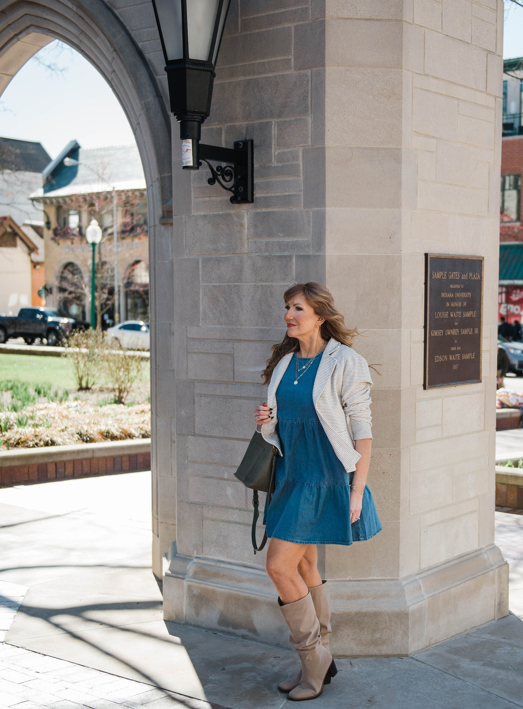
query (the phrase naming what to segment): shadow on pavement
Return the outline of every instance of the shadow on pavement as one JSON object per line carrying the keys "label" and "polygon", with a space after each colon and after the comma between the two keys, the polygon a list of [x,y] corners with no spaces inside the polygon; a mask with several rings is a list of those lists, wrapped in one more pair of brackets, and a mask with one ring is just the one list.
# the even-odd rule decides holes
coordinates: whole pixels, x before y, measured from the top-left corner
{"label": "shadow on pavement", "polygon": [[[2,584],[23,587],[25,596],[7,634],[6,643],[174,692],[179,702],[194,709],[198,699],[234,709],[288,709],[290,702],[276,690],[278,682],[294,673],[299,663],[293,652],[162,620],[162,598],[150,568],[151,529],[145,524],[147,510],[133,522],[118,497],[118,491],[133,484],[133,495],[141,495],[146,506],[149,480],[145,475],[116,481],[84,481],[93,492],[93,508],[73,511],[79,500],[74,485],[68,488],[60,510],[48,508],[49,516],[27,520],[28,510],[21,505],[24,491],[17,493],[16,507],[3,504],[0,490],[0,515],[9,522],[0,531],[0,589],[5,607],[9,606],[10,592],[2,591]],[[353,658],[338,660],[339,674],[314,703],[315,709],[361,709],[366,706],[375,709],[512,709],[523,706],[523,623],[513,614],[408,658]],[[519,523],[514,526],[509,514],[497,516],[507,553],[512,554],[515,574],[519,563]],[[96,501],[115,494],[114,514],[108,515]],[[53,483],[57,492],[61,483]]]}

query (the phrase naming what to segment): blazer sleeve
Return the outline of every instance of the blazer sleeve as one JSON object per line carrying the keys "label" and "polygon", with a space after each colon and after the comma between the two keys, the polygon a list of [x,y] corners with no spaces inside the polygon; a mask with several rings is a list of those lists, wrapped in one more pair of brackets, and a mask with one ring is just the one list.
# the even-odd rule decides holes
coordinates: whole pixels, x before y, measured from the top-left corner
{"label": "blazer sleeve", "polygon": [[370,406],[371,402],[370,391],[373,384],[367,363],[361,356],[353,360],[347,360],[345,364],[342,389],[342,401],[348,428],[351,433],[353,440],[372,438],[371,427],[372,423]]}

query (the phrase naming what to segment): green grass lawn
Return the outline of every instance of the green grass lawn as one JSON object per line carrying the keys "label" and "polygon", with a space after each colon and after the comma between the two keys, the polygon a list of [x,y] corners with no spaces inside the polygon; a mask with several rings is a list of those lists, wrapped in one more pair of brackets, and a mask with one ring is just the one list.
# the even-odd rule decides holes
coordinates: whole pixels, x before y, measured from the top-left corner
{"label": "green grass lawn", "polygon": [[[77,390],[72,361],[62,357],[10,354],[0,353],[0,450],[37,447],[150,437],[150,381],[148,361],[130,359],[123,353],[103,360],[99,356],[93,360],[101,375],[90,390]],[[136,368],[142,362],[141,372]],[[133,382],[130,391],[128,382]]]}
{"label": "green grass lawn", "polygon": [[38,384],[50,384],[53,388],[66,389],[75,389],[75,383],[71,363],[63,358],[48,356],[22,355],[0,353],[0,381],[10,380],[21,381],[31,386]]}
{"label": "green grass lawn", "polygon": [[[76,384],[73,375],[72,365],[67,359],[60,357],[28,355],[6,354],[2,352],[0,356],[0,381],[12,380],[21,381],[31,386],[38,384],[44,385],[49,384],[55,389],[76,389]],[[143,372],[138,382],[148,382],[150,374],[148,361],[144,367]]]}

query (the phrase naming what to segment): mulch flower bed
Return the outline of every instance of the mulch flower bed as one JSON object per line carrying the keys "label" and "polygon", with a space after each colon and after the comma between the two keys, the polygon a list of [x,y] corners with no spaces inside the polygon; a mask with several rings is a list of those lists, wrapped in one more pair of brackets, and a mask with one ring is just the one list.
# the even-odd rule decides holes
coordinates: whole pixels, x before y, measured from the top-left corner
{"label": "mulch flower bed", "polygon": [[0,451],[15,448],[33,448],[113,441],[149,438],[151,434],[150,413],[150,402],[131,405],[115,404],[98,405],[94,403],[83,401],[56,401],[28,404],[19,412],[5,411],[1,414]]}

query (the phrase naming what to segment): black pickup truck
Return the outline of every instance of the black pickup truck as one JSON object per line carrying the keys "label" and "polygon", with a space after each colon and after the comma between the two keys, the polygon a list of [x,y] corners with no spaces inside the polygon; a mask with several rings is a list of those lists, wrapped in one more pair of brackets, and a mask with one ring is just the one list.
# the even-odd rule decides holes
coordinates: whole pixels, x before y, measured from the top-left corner
{"label": "black pickup truck", "polygon": [[49,346],[55,346],[75,328],[75,320],[70,318],[60,316],[58,312],[50,308],[41,307],[21,308],[17,316],[10,316],[0,315],[0,344],[5,343],[8,339],[22,337],[27,344],[31,344],[37,339],[46,340]]}

